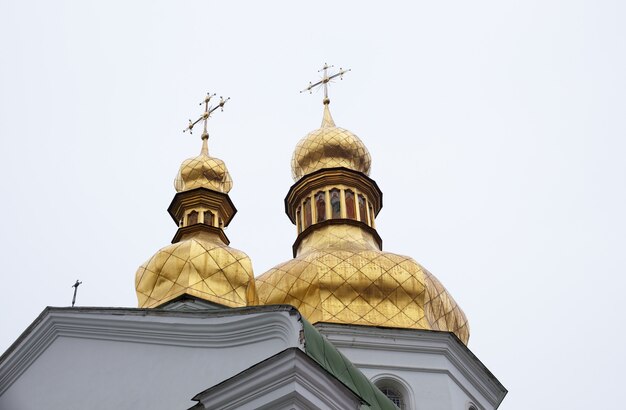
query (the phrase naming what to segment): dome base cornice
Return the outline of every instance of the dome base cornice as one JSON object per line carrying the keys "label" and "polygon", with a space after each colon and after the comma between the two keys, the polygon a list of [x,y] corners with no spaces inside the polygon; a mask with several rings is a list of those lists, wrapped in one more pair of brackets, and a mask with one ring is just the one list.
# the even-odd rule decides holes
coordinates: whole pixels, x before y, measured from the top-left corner
{"label": "dome base cornice", "polygon": [[220,241],[226,245],[230,244],[229,240],[222,229],[204,224],[199,223],[197,224],[191,225],[179,228],[176,233],[173,239],[172,238],[172,243],[176,243],[182,240],[188,239],[193,236],[196,236],[204,234],[219,238]]}
{"label": "dome base cornice", "polygon": [[362,222],[350,219],[331,219],[316,224],[309,227],[299,234],[292,246],[293,258],[297,257],[299,254],[300,248],[303,242],[314,232],[320,231],[326,227],[342,225],[347,226],[356,227],[364,230],[366,234],[371,235],[376,245],[378,250],[382,250],[383,241],[375,229]]}

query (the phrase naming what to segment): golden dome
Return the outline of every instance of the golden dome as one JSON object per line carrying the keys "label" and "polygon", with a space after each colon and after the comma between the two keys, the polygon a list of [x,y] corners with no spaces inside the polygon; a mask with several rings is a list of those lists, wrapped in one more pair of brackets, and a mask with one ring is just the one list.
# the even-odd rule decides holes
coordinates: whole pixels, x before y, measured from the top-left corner
{"label": "golden dome", "polygon": [[227,193],[232,189],[232,180],[224,162],[220,159],[209,156],[207,143],[208,135],[206,135],[206,139],[203,135],[203,144],[201,152],[199,156],[185,160],[181,165],[179,172],[174,183],[177,192],[185,191],[201,187],[206,188],[220,192]]}
{"label": "golden dome", "polygon": [[448,331],[455,333],[463,343],[467,343],[469,336],[469,327],[466,317],[454,300],[435,277],[411,258],[381,251],[371,234],[359,227],[350,225],[332,225],[320,227],[307,235],[301,243],[299,255],[293,259],[277,266],[257,278],[257,290],[261,304],[290,304],[296,307],[306,319],[313,323],[321,322]]}
{"label": "golden dome", "polygon": [[156,307],[183,294],[189,294],[222,305],[232,307],[241,307],[257,303],[254,278],[251,262],[247,255],[222,243],[216,234],[209,232],[196,232],[193,236],[160,249],[152,258],[139,267],[136,274],[136,289],[140,308],[149,308]]}
{"label": "golden dome", "polygon": [[[241,307],[258,304],[252,265],[246,254],[229,246],[229,241],[222,229],[229,224],[236,212],[228,193],[232,187],[232,181],[224,162],[208,155],[208,135],[205,122],[200,156],[183,161],[175,182],[176,193],[167,211],[179,227],[171,244],[161,249],[137,270],[135,280],[139,308],[156,308],[183,295],[190,295],[217,304],[230,307]],[[209,115],[208,106],[210,96],[205,99],[207,107],[202,118],[207,119]],[[190,122],[188,130],[192,130],[194,123]]]}
{"label": "golden dome", "polygon": [[298,142],[292,157],[292,175],[295,182],[306,175],[323,168],[345,167],[369,175],[371,163],[371,157],[363,142],[355,135],[349,131],[342,128],[336,127],[329,110],[328,104],[325,104],[322,124],[320,128],[311,132]]}

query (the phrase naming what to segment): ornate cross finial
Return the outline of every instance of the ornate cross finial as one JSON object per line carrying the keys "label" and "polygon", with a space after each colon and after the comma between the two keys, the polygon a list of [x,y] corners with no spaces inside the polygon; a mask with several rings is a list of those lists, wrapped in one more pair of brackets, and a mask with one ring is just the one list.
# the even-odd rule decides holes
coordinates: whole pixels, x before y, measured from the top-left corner
{"label": "ornate cross finial", "polygon": [[323,76],[322,79],[314,84],[310,82],[308,87],[299,92],[301,93],[307,91],[311,93],[313,89],[319,86],[323,85],[324,93],[324,97],[323,104],[327,105],[331,102],[328,96],[328,83],[332,80],[338,77],[342,80],[345,73],[351,71],[351,69],[343,70],[345,69],[340,68],[338,72],[329,76],[328,71],[329,68],[333,68],[334,66],[325,63],[323,67],[317,72],[323,72]]}
{"label": "ornate cross finial", "polygon": [[195,121],[189,120],[189,124],[187,128],[183,132],[189,131],[190,134],[192,134],[193,127],[201,121],[204,121],[203,128],[203,133],[201,137],[204,140],[208,139],[207,122],[213,112],[219,108],[223,112],[223,107],[230,97],[225,99],[220,96],[220,100],[218,104],[214,107],[209,105],[210,100],[217,94],[213,94],[208,93],[204,100],[199,105],[205,104],[205,109],[202,115]]}

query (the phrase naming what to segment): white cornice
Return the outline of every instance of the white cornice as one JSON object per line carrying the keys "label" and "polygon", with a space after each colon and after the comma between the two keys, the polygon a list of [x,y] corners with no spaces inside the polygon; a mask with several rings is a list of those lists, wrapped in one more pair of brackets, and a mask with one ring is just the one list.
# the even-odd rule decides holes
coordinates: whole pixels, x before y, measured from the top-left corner
{"label": "white cornice", "polygon": [[[317,323],[316,327],[330,342],[338,348],[352,348],[373,351],[377,350],[381,351],[439,355],[445,357],[459,372],[466,379],[484,396],[491,405],[497,407],[504,398],[507,392],[505,388],[471,351],[452,333],[435,331],[371,327],[367,326],[342,325],[323,323]],[[366,366],[372,368],[419,371],[423,372],[446,373],[464,390],[466,390],[456,376],[445,369],[422,366],[418,363],[404,366],[378,366],[352,361],[358,367]]]}
{"label": "white cornice", "polygon": [[0,396],[58,337],[67,337],[188,347],[215,348],[247,345],[267,340],[275,340],[280,344],[287,346],[300,347],[299,335],[301,328],[297,311],[293,308],[275,307],[261,308],[227,309],[218,311],[190,312],[137,309],[79,308],[46,308],[40,316],[7,352],[0,358]]}
{"label": "white cornice", "polygon": [[301,408],[324,408],[340,410],[360,408],[361,399],[329,373],[322,368],[298,348],[290,348],[197,395],[193,399],[199,401],[207,409],[226,410],[246,408],[279,408],[290,403],[300,403]]}

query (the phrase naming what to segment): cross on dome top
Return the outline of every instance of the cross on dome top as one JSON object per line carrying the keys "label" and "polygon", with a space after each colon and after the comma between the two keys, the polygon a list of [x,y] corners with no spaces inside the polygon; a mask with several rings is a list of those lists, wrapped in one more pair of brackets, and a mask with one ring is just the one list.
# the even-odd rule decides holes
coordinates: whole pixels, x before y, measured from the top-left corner
{"label": "cross on dome top", "polygon": [[338,77],[342,80],[345,73],[351,71],[351,69],[347,69],[345,70],[340,67],[339,72],[329,75],[328,69],[335,67],[333,65],[329,65],[325,63],[323,67],[317,72],[323,72],[323,76],[318,82],[314,83],[310,82],[308,87],[299,92],[301,93],[307,91],[311,93],[313,89],[319,86],[323,86],[324,91],[324,95],[323,104],[327,106],[330,102],[328,95],[328,83],[334,79]]}
{"label": "cross on dome top", "polygon": [[207,129],[208,120],[217,109],[223,111],[223,107],[230,98],[224,99],[222,96],[216,106],[210,105],[210,103],[215,94],[208,93],[200,105],[204,105],[204,111],[196,121],[189,120],[189,126],[182,131],[192,133],[195,126],[203,120],[202,146],[200,155],[187,159],[182,163],[174,184],[177,192],[189,191],[201,187],[224,193],[228,193],[232,187],[232,180],[224,162],[220,159],[209,155],[208,144],[209,135]]}
{"label": "cross on dome top", "polygon": [[204,140],[208,139],[207,123],[212,113],[219,108],[223,112],[223,107],[228,100],[231,98],[229,97],[225,99],[220,96],[220,100],[218,104],[214,107],[209,105],[210,101],[216,94],[214,93],[212,94],[208,93],[203,102],[199,103],[199,105],[205,104],[205,109],[201,116],[195,121],[189,120],[189,124],[187,128],[182,131],[185,132],[189,131],[189,133],[192,134],[193,127],[201,121],[204,121],[203,128],[203,132],[201,138]]}

